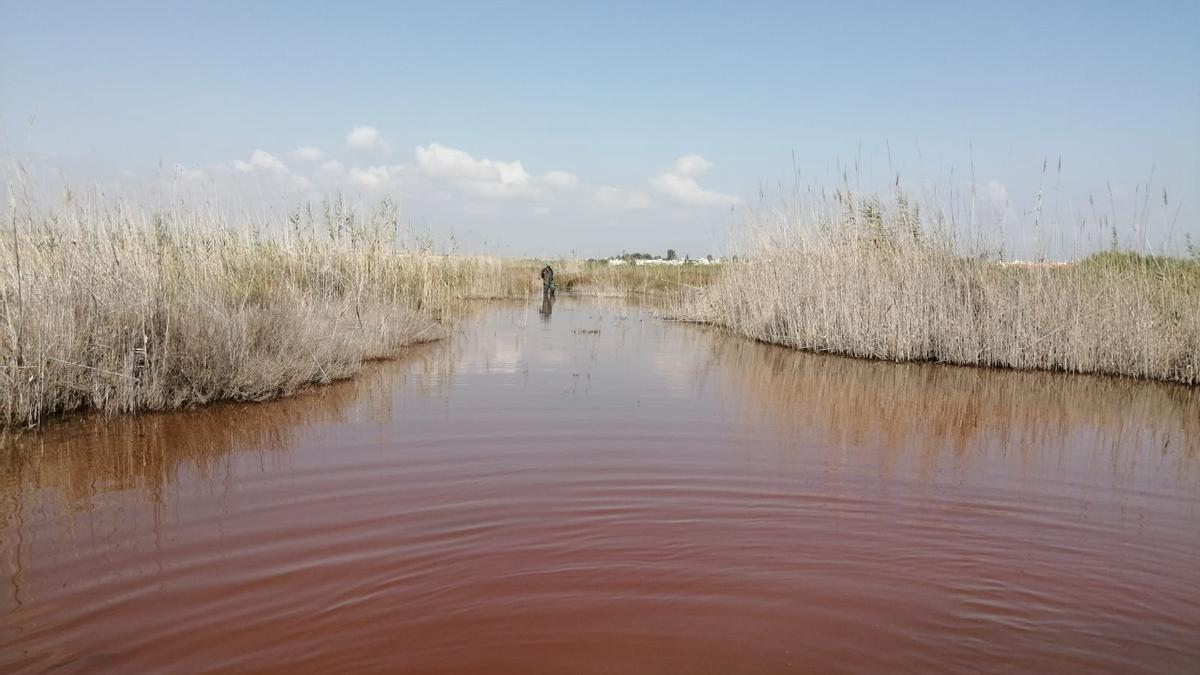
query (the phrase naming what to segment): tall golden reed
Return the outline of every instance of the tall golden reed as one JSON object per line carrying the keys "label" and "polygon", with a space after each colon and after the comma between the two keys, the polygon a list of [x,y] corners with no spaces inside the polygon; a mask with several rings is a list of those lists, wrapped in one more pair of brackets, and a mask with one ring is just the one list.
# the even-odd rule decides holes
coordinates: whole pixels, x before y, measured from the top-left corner
{"label": "tall golden reed", "polygon": [[44,211],[10,200],[0,247],[0,312],[0,423],[6,427],[34,426],[47,417],[83,410],[122,412],[166,409],[218,400],[262,400],[286,395],[307,384],[328,382],[354,374],[365,360],[392,356],[404,345],[440,337],[447,316],[462,299],[527,295],[536,276],[529,266],[497,258],[440,255],[397,245],[394,209],[385,203],[383,212],[361,217],[339,201],[264,227],[233,225],[213,212],[173,209],[165,212],[126,204],[68,199],[59,209]]}
{"label": "tall golden reed", "polygon": [[1108,252],[1071,265],[1004,265],[993,257],[966,255],[949,229],[922,221],[920,212],[901,198],[892,206],[842,193],[831,208],[783,211],[765,215],[750,226],[754,237],[747,259],[731,265],[682,312],[684,318],[716,324],[750,338],[807,350],[894,361],[931,361],[971,365],[1117,375],[1200,384],[1200,262]]}

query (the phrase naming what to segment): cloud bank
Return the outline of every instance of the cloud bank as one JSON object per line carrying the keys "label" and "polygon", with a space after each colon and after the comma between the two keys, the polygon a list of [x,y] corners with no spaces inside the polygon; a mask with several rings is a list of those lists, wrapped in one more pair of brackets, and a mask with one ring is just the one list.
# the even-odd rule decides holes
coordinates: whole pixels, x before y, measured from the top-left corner
{"label": "cloud bank", "polygon": [[362,155],[389,151],[390,144],[375,126],[357,126],[348,131],[343,141],[351,153],[339,159],[312,145],[299,145],[288,153],[292,166],[264,149],[255,149],[248,157],[212,167],[209,172],[201,168],[177,170],[177,176],[193,181],[217,177],[223,172],[254,177],[256,190],[273,186],[289,192],[312,190],[318,192],[349,190],[367,193],[395,193],[412,197],[431,196],[445,202],[459,203],[472,214],[496,210],[485,205],[492,200],[529,202],[527,213],[545,216],[552,212],[585,209],[618,211],[724,209],[740,203],[740,198],[702,187],[698,179],[713,170],[715,163],[695,153],[676,158],[663,173],[647,179],[648,190],[591,182],[570,171],[555,168],[539,175],[532,174],[519,159],[505,160],[474,156],[466,150],[435,142],[414,147],[411,164],[362,162]]}
{"label": "cloud bank", "polygon": [[386,195],[402,206],[402,213],[425,226],[483,232],[477,239],[516,246],[521,239],[542,247],[547,232],[570,247],[588,245],[588,240],[609,242],[600,253],[618,253],[626,245],[636,248],[658,240],[679,249],[686,236],[709,236],[719,218],[728,218],[728,207],[741,203],[739,198],[702,186],[700,180],[715,170],[714,162],[695,153],[677,157],[659,175],[633,175],[626,185],[589,180],[577,172],[554,166],[535,171],[520,159],[483,156],[436,140],[413,146],[410,154],[400,156],[377,127],[356,125],[340,139],[324,146],[300,144],[276,153],[257,147],[246,156],[210,166],[176,166],[170,176],[183,189],[196,189],[240,201],[294,206],[305,201],[316,202],[334,193],[362,199],[366,205]]}

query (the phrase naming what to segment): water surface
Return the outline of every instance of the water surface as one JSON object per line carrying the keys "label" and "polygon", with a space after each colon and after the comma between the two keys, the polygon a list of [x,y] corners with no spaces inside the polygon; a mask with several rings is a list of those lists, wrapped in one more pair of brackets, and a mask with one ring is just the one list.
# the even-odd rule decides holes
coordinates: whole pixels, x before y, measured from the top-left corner
{"label": "water surface", "polygon": [[368,369],[360,378],[269,404],[217,406],[178,413],[68,422],[23,439],[0,458],[0,671],[9,672],[604,672],[640,673],[895,672],[1200,672],[1200,397],[1195,389],[1114,379],[863,361],[799,353],[732,338],[710,329],[659,321],[647,310],[561,298],[554,307],[500,303],[480,310],[454,338]]}

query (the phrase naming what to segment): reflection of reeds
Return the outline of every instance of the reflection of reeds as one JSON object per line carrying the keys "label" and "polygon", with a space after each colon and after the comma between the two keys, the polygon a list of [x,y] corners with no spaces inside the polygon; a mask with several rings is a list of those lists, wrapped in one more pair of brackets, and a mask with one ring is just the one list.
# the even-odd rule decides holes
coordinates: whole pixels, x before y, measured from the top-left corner
{"label": "reflection of reeds", "polygon": [[365,360],[393,355],[400,346],[440,336],[442,319],[463,298],[526,296],[535,277],[527,265],[495,258],[448,256],[401,250],[394,230],[394,213],[362,217],[339,203],[277,225],[270,237],[249,224],[235,231],[221,216],[204,212],[160,212],[124,205],[109,208],[70,200],[59,211],[43,214],[10,203],[5,235],[0,238],[0,388],[0,426],[33,426],[46,417],[81,410],[121,411],[162,410],[219,400],[259,401],[289,394],[306,384],[330,382],[354,374]]}
{"label": "reflection of reeds", "polygon": [[[391,419],[396,392],[411,391],[422,398],[452,384],[458,357],[450,343],[411,347],[398,362],[378,364],[354,379],[307,390],[298,396],[261,403],[227,403],[184,410],[115,416],[83,415],[50,423],[32,433],[8,437],[0,448],[0,574],[9,580],[12,593],[0,600],[0,611],[19,606],[29,598],[25,571],[30,568],[37,533],[49,517],[70,530],[76,522],[67,514],[91,511],[103,494],[129,491],[137,494],[130,503],[147,503],[153,510],[156,524],[169,511],[175,487],[185,478],[219,486],[258,466],[269,467],[288,460],[287,451],[320,426]],[[414,386],[396,388],[394,377],[416,377]]]}
{"label": "reflection of reeds", "polygon": [[70,510],[88,509],[94,497],[108,492],[136,490],[161,509],[167,487],[177,483],[182,473],[203,480],[232,474],[232,462],[246,453],[258,453],[264,459],[278,456],[295,445],[307,429],[359,419],[384,420],[391,418],[397,370],[418,377],[417,386],[407,387],[422,397],[449,383],[454,374],[455,355],[445,344],[414,348],[400,362],[369,369],[356,379],[308,391],[299,396],[259,404],[227,403],[179,411],[118,416],[87,415],[47,425],[35,433],[10,438],[0,452],[0,528],[7,526],[19,504],[40,491],[53,490]]}
{"label": "reflection of reeds", "polygon": [[930,468],[946,458],[965,463],[979,456],[1002,456],[1023,462],[1052,466],[1074,452],[1090,463],[1110,465],[1103,473],[1128,470],[1134,462],[1169,460],[1179,473],[1195,474],[1200,458],[1200,391],[1183,386],[1097,377],[1064,377],[1043,373],[924,364],[879,363],[834,356],[809,354],[714,334],[711,361],[715,370],[736,383],[744,413],[756,424],[774,424],[786,433],[804,437],[836,451],[850,446],[877,449],[884,467],[908,461]]}
{"label": "reflection of reeds", "polygon": [[1081,265],[1017,267],[963,255],[953,235],[927,223],[901,199],[890,209],[873,199],[841,194],[836,204],[825,204],[812,213],[786,213],[751,227],[758,237],[750,260],[730,265],[686,314],[690,318],[723,326],[744,336],[801,349],[892,361],[931,361],[1011,368],[1057,370],[1200,383],[1200,262],[1139,258],[1145,264],[1132,264],[1123,256],[1098,256]]}

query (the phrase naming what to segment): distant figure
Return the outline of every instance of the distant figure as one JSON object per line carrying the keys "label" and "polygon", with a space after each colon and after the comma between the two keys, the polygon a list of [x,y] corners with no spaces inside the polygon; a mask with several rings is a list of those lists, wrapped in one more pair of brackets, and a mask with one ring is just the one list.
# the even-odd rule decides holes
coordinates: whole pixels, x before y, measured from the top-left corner
{"label": "distant figure", "polygon": [[543,295],[547,297],[555,295],[554,274],[552,267],[548,264],[541,270],[540,275],[543,285]]}

